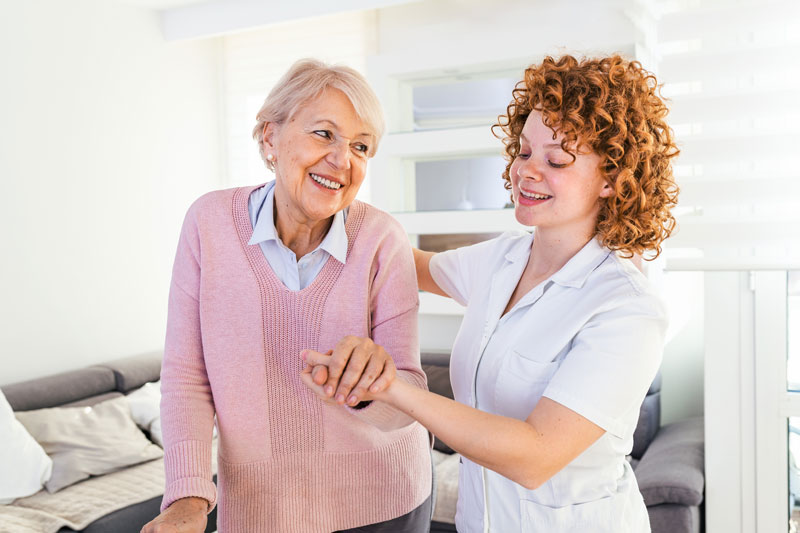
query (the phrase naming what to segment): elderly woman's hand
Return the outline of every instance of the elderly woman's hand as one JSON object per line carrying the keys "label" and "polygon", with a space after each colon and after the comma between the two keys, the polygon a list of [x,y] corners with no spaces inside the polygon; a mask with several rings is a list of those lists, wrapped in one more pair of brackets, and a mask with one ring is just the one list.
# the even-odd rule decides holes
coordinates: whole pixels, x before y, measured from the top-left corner
{"label": "elderly woman's hand", "polygon": [[141,529],[141,533],[202,533],[206,530],[207,521],[208,503],[205,499],[193,497],[179,499],[174,502],[153,520],[148,523]]}
{"label": "elderly woman's hand", "polygon": [[354,407],[361,401],[370,400],[377,394],[386,389],[395,378],[396,368],[391,357],[381,346],[366,338],[347,336],[337,343],[335,349],[324,354],[311,350],[304,350],[302,355],[307,365],[301,377],[306,385],[325,399],[331,399],[341,405],[346,404]]}

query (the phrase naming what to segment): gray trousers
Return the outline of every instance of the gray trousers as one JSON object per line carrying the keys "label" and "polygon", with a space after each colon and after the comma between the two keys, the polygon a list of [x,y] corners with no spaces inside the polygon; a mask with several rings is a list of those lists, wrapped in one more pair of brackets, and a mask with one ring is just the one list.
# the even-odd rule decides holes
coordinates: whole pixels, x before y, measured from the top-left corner
{"label": "gray trousers", "polygon": [[425,502],[410,512],[402,516],[387,521],[355,528],[334,533],[427,533],[430,531],[432,498],[430,496]]}

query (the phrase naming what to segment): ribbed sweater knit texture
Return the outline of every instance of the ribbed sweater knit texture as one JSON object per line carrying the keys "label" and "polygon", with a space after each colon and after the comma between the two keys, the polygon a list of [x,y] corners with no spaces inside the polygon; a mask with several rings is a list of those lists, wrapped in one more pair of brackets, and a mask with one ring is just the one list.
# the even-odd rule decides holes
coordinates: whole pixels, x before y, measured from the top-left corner
{"label": "ribbed sweater knit texture", "polygon": [[[162,510],[180,497],[199,496],[217,505],[219,532],[330,532],[388,520],[405,514],[421,504],[430,494],[431,473],[427,434],[422,426],[384,403],[374,402],[360,411],[327,404],[306,389],[298,377],[303,367],[299,352],[308,348],[326,352],[345,335],[369,336],[393,355],[399,378],[423,388],[427,385],[419,362],[417,327],[418,296],[413,261],[404,231],[389,215],[356,200],[351,206],[345,226],[349,241],[346,265],[330,257],[315,281],[301,291],[290,291],[276,278],[258,245],[247,245],[253,230],[248,215],[248,199],[255,186],[208,193],[196,201],[188,211],[179,240],[170,292],[168,324],[162,374],[162,421],[165,451],[166,486]],[[211,440],[215,414],[219,431],[218,488],[211,481]]]}

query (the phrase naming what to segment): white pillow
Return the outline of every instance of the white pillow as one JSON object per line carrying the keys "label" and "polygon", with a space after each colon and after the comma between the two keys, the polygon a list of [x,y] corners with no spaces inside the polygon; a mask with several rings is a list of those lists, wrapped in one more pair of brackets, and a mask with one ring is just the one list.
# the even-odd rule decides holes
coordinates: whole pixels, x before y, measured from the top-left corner
{"label": "white pillow", "polygon": [[160,401],[161,397],[160,386],[160,381],[148,383],[126,396],[131,412],[133,419],[140,428],[149,432],[151,440],[163,448],[163,442],[161,429],[160,412]]}
{"label": "white pillow", "polygon": [[[132,417],[138,426],[149,433],[151,440],[163,448],[163,441],[160,414],[160,402],[161,398],[160,385],[160,381],[147,383],[140,388],[132,392],[126,396],[131,411]],[[213,436],[216,437],[217,433],[216,424],[213,429]]]}
{"label": "white pillow", "polygon": [[0,470],[3,474],[0,478],[0,504],[7,504],[18,498],[24,497],[38,492],[51,477],[53,464],[52,460],[16,418],[11,407],[0,390],[0,433],[3,441],[0,447]]}

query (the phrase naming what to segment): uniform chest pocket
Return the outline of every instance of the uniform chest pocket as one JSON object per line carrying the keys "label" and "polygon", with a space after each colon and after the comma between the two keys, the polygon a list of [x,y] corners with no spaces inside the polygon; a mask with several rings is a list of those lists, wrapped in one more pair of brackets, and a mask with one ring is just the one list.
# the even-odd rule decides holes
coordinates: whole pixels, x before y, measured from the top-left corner
{"label": "uniform chest pocket", "polygon": [[510,350],[505,356],[498,373],[498,377],[495,389],[495,407],[498,414],[515,418],[524,421],[539,401],[547,385],[559,366],[559,362],[541,362],[523,354],[517,350]]}

